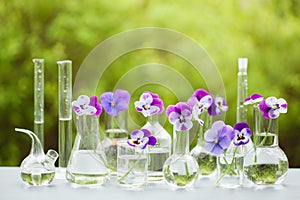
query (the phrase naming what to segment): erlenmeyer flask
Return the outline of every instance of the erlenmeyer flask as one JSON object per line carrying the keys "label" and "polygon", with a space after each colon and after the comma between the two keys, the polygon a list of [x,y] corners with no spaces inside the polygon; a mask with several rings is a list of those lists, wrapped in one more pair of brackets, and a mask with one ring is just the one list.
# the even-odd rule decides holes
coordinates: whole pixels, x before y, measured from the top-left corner
{"label": "erlenmeyer flask", "polygon": [[99,128],[99,124],[98,117],[93,115],[82,115],[77,117],[77,121],[76,126],[77,130],[77,134],[66,171],[66,176],[67,180],[73,183],[84,185],[100,185],[108,181],[110,176],[109,171],[107,168],[107,163],[105,154],[100,141]]}

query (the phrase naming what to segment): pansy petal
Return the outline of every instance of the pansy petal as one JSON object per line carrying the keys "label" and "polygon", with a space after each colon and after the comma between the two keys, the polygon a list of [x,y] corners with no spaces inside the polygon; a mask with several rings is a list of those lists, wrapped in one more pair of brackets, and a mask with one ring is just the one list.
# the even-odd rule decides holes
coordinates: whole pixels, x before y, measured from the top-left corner
{"label": "pansy petal", "polygon": [[72,101],[72,106],[74,110],[77,115],[82,115],[83,114],[83,110],[81,109],[82,108],[75,105],[74,106]]}
{"label": "pansy petal", "polygon": [[95,107],[91,106],[87,106],[87,108],[83,110],[83,114],[91,115],[95,115],[95,114],[97,111]]}
{"label": "pansy petal", "polygon": [[113,97],[114,102],[115,100],[115,106],[114,106],[116,109],[117,113],[121,111],[129,109],[128,108],[128,107],[130,100],[130,95],[128,91],[124,90],[117,89],[114,94]]}
{"label": "pansy petal", "polygon": [[149,105],[152,103],[153,99],[150,93],[147,92],[143,93],[140,97],[140,102],[142,102],[146,104],[150,104]]}
{"label": "pansy petal", "polygon": [[218,130],[212,129],[207,130],[204,134],[204,139],[209,142],[214,142],[219,137]]}
{"label": "pansy petal", "polygon": [[223,136],[225,137],[220,137],[218,143],[222,148],[223,149],[225,149],[229,147],[232,139],[228,136]]}
{"label": "pansy petal", "polygon": [[184,115],[185,120],[191,120],[192,116],[192,112],[190,110],[186,109],[182,111],[181,114],[183,117]]}
{"label": "pansy petal", "polygon": [[134,139],[129,139],[128,141],[127,139],[127,144],[128,144],[133,147],[134,147],[138,146],[135,144],[136,140]]}
{"label": "pansy petal", "polygon": [[151,136],[151,132],[147,129],[142,129],[140,130],[144,133],[143,137],[150,137]]}
{"label": "pansy petal", "polygon": [[183,123],[180,124],[182,124],[180,130],[185,131],[186,130],[190,130],[191,129],[193,125],[192,121],[188,120]]}
{"label": "pansy petal", "polygon": [[161,114],[164,110],[164,105],[162,100],[158,98],[154,98],[151,104],[153,106],[155,106],[159,108],[159,112],[158,110],[157,114]]}
{"label": "pansy petal", "polygon": [[144,132],[140,130],[134,130],[131,134],[131,138],[134,139],[140,139],[144,137]]}
{"label": "pansy petal", "polygon": [[277,102],[277,98],[275,97],[268,97],[265,101],[266,105],[269,107],[273,107],[273,104],[274,106]]}
{"label": "pansy petal", "polygon": [[280,99],[279,98],[277,102],[279,105],[279,112],[282,113],[286,113],[287,111],[287,103],[285,99],[281,98]]}
{"label": "pansy petal", "polygon": [[220,145],[216,144],[213,148],[211,152],[211,153],[215,155],[219,155],[223,153],[223,149]]}
{"label": "pansy petal", "polygon": [[180,116],[181,115],[176,112],[171,112],[169,116],[169,119],[170,123],[174,124],[175,122],[179,121]]}
{"label": "pansy petal", "polygon": [[100,103],[99,104],[97,96],[91,96],[90,99],[90,103],[88,104],[92,106],[95,107],[96,111],[94,115],[96,116],[100,116],[102,112],[102,107]]}
{"label": "pansy petal", "polygon": [[153,146],[157,143],[157,141],[155,137],[151,136],[149,137],[147,138],[149,138],[148,145]]}
{"label": "pansy petal", "polygon": [[210,95],[209,94],[206,90],[202,89],[197,89],[193,94],[192,96],[195,96],[199,102],[204,96]]}
{"label": "pansy petal", "polygon": [[213,102],[213,99],[211,95],[207,95],[203,97],[200,101],[200,103],[202,103],[204,108],[209,108]]}
{"label": "pansy petal", "polygon": [[169,105],[166,110],[166,114],[169,118],[170,113],[175,112],[175,106],[171,105]]}
{"label": "pansy petal", "polygon": [[206,142],[204,145],[204,147],[207,151],[212,152],[213,148],[214,148],[215,144],[214,142]]}
{"label": "pansy petal", "polygon": [[150,111],[150,115],[157,114],[160,112],[160,108],[156,106],[150,106],[150,110],[148,111]]}
{"label": "pansy petal", "polygon": [[254,103],[258,103],[262,101],[263,100],[263,96],[259,94],[256,93],[251,95],[251,99],[252,99]]}
{"label": "pansy petal", "polygon": [[241,131],[245,128],[249,128],[249,125],[245,122],[238,122],[240,123],[236,123],[234,127],[235,130]]}
{"label": "pansy petal", "polygon": [[274,110],[275,109],[270,109],[268,113],[268,117],[272,119],[278,118],[280,114],[279,110],[278,109]]}
{"label": "pansy petal", "polygon": [[90,98],[88,96],[84,95],[80,95],[77,100],[76,104],[79,105],[88,105],[90,102]]}
{"label": "pansy petal", "polygon": [[190,107],[194,107],[198,102],[197,98],[193,96],[189,98],[187,102],[187,105],[188,103]]}

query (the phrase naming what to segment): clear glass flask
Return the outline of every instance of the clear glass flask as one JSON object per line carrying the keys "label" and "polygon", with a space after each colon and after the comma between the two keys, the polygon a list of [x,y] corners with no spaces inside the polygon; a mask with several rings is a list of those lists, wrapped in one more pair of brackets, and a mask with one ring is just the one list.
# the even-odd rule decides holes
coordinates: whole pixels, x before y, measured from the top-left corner
{"label": "clear glass flask", "polygon": [[[202,126],[198,124],[193,127],[197,127],[198,137],[197,145],[192,149],[190,154],[195,158],[199,166],[199,172],[200,176],[198,177],[206,177],[212,175],[216,172],[217,166],[217,156],[213,155],[203,147],[205,142],[204,137],[205,130],[206,132],[211,126],[212,120],[212,116],[209,115],[207,111],[204,111],[199,117],[200,119],[204,121],[204,122],[203,126]],[[197,123],[199,122],[195,122],[193,123]]]}
{"label": "clear glass flask", "polygon": [[141,129],[148,129],[151,133],[152,135],[156,137],[157,141],[156,145],[154,146],[148,146],[148,181],[162,181],[163,179],[163,166],[165,162],[171,154],[171,144],[172,142],[170,134],[162,127],[158,120],[159,116],[158,114],[155,114],[148,117],[148,121],[147,122]]}
{"label": "clear glass flask", "polygon": [[197,179],[199,174],[199,167],[194,157],[190,156],[189,151],[189,131],[178,131],[174,130],[173,135],[173,151],[172,155],[168,158],[164,164],[163,169],[163,173],[165,182],[170,186],[174,188],[185,188],[189,187],[193,185]]}
{"label": "clear glass flask", "polygon": [[258,105],[254,105],[254,124],[255,128],[254,133],[254,147],[245,157],[244,172],[246,179],[253,183],[260,185],[264,185],[281,184],[284,180],[287,174],[289,165],[288,160],[285,154],[279,146],[278,135],[279,130],[278,127],[278,118],[274,119],[266,119],[262,117],[262,114],[259,110]]}
{"label": "clear glass flask", "polygon": [[83,185],[100,185],[105,183],[109,180],[110,176],[109,171],[107,168],[107,163],[105,154],[102,145],[100,141],[99,126],[99,117],[91,115],[83,115],[81,116],[77,116],[76,123],[77,133],[74,144],[69,161],[66,171],[66,179],[72,183]]}
{"label": "clear glass flask", "polygon": [[124,111],[119,112],[118,116],[112,116],[106,113],[105,114],[105,137],[102,142],[107,160],[108,167],[112,175],[116,175],[117,171],[117,143],[120,141],[126,141],[128,138],[128,134],[127,123],[128,111],[126,110],[122,110]]}
{"label": "clear glass flask", "polygon": [[55,161],[56,161],[58,157],[58,153],[56,151],[52,150],[48,150],[47,154],[45,155],[41,144],[37,136],[32,132],[28,130],[16,128],[15,130],[26,134],[30,137],[32,141],[32,145],[30,153],[22,162],[20,166],[20,174],[22,179],[25,184],[34,186],[38,186],[47,185],[53,181],[55,174]]}

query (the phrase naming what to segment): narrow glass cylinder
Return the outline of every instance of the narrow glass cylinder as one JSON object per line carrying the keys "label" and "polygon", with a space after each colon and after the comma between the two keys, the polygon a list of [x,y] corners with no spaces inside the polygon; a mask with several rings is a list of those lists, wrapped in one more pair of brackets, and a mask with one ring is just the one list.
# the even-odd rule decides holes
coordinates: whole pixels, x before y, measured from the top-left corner
{"label": "narrow glass cylinder", "polygon": [[247,66],[247,64],[248,58],[239,58],[238,62],[239,64],[238,80],[237,99],[237,113],[236,117],[237,117],[236,121],[239,122],[247,122],[247,109],[245,105],[244,107],[244,101],[247,96],[248,86]]}
{"label": "narrow glass cylinder", "polygon": [[64,168],[67,166],[70,155],[72,148],[72,108],[71,104],[72,100],[72,61],[67,60],[57,62],[58,66],[58,99],[59,103],[58,107],[59,111],[59,134],[58,132],[59,138],[58,142],[59,147],[58,148],[60,157],[59,158],[59,166]]}
{"label": "narrow glass cylinder", "polygon": [[33,59],[34,67],[34,132],[40,140],[42,147],[44,146],[44,59]]}

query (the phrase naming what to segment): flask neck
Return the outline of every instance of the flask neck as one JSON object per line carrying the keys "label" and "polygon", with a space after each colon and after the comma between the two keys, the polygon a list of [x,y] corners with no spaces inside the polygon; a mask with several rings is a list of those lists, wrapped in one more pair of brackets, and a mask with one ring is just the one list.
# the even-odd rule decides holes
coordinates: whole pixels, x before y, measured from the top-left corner
{"label": "flask neck", "polygon": [[108,130],[123,130],[121,131],[116,131],[119,132],[127,132],[127,119],[128,115],[127,110],[126,110],[119,112],[118,116],[112,116],[106,113],[105,114],[105,129]]}
{"label": "flask neck", "polygon": [[147,118],[147,122],[151,124],[151,125],[155,124],[159,122],[159,116],[157,114],[153,114],[155,115],[152,115]]}
{"label": "flask neck", "polygon": [[257,146],[278,146],[278,118],[272,119],[268,119],[264,118],[258,107],[258,105],[254,105],[254,144]]}
{"label": "flask neck", "polygon": [[189,131],[178,131],[174,130],[173,135],[173,152],[176,154],[184,155],[189,153]]}
{"label": "flask neck", "polygon": [[203,145],[205,141],[204,138],[204,134],[211,126],[212,120],[212,116],[209,115],[207,111],[205,111],[198,117],[205,122],[204,123],[203,125],[199,125],[198,134],[198,138],[197,145],[201,145],[201,146]]}

